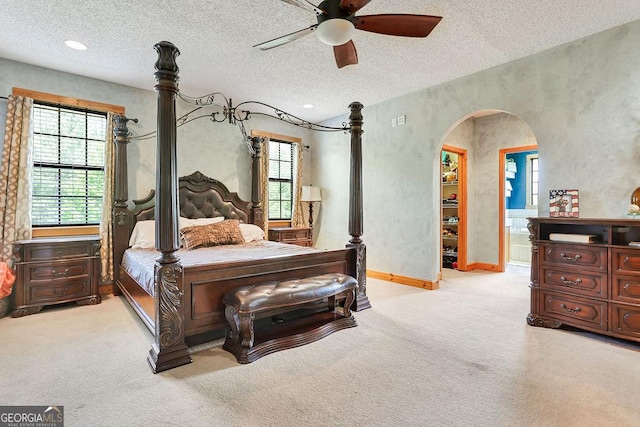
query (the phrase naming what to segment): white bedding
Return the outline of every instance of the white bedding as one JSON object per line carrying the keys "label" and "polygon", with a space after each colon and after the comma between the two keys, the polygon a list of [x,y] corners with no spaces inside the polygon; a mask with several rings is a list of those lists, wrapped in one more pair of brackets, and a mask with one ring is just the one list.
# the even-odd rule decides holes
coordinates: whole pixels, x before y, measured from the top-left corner
{"label": "white bedding", "polygon": [[[227,245],[201,248],[190,250],[179,249],[176,253],[183,268],[205,265],[238,261],[247,261],[318,252],[322,250],[264,240],[253,241],[253,242],[236,245]],[[155,294],[154,268],[156,260],[161,254],[154,249],[130,248],[125,251],[121,265],[126,272],[134,279],[151,295]]]}

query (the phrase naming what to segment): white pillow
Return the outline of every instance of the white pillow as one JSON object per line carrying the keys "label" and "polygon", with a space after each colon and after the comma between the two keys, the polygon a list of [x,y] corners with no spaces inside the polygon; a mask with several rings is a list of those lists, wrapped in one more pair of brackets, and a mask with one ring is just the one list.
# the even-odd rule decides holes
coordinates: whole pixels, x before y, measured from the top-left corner
{"label": "white pillow", "polygon": [[211,218],[197,218],[193,219],[182,217],[179,218],[179,228],[181,229],[190,226],[194,226],[207,225],[215,223],[222,222],[226,218],[222,216]]}
{"label": "white pillow", "polygon": [[239,226],[245,242],[250,242],[259,240],[263,240],[265,236],[264,230],[257,225],[251,224],[240,223]]}
{"label": "white pillow", "polygon": [[133,248],[148,248],[155,249],[155,221],[153,220],[137,221],[134,229],[130,238],[129,245]]}

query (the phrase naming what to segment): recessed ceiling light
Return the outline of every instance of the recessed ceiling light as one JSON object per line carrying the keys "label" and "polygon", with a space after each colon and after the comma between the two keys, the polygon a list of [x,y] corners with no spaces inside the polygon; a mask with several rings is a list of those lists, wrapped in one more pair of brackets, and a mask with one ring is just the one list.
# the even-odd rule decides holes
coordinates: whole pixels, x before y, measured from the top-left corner
{"label": "recessed ceiling light", "polygon": [[64,43],[69,47],[76,50],[87,50],[87,46],[82,43],[72,40],[66,40]]}
{"label": "recessed ceiling light", "polygon": [[303,108],[308,109],[310,109],[314,107],[314,105],[312,104],[305,104],[304,103]]}

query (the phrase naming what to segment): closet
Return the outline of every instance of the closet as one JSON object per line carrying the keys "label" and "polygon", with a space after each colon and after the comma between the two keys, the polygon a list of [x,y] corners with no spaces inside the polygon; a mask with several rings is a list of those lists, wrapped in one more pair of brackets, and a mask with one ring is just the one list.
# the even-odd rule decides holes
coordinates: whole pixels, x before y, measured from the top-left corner
{"label": "closet", "polygon": [[444,146],[441,155],[441,225],[441,242],[442,268],[466,269],[465,243],[466,229],[464,209],[465,196],[464,178],[465,158],[466,150],[458,149],[454,147]]}

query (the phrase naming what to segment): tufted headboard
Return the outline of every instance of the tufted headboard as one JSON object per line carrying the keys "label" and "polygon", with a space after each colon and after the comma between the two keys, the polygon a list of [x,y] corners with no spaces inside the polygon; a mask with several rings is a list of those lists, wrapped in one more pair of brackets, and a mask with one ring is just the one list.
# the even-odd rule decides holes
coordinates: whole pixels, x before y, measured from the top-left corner
{"label": "tufted headboard", "polygon": [[[179,208],[180,216],[188,218],[210,218],[222,216],[228,219],[237,219],[245,223],[250,223],[251,213],[251,203],[241,200],[237,193],[231,193],[224,184],[217,180],[208,177],[197,171],[190,175],[179,178]],[[135,207],[132,212],[134,220],[130,226],[130,233],[137,221],[154,219],[155,211],[155,192],[153,189],[146,198],[141,200],[134,200]]]}

